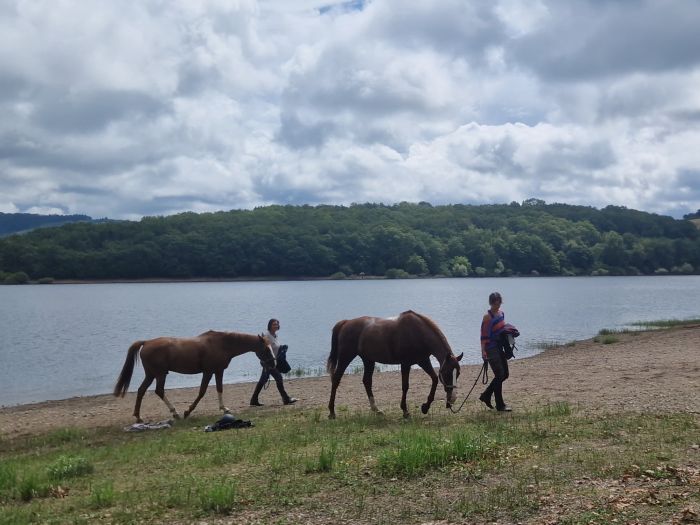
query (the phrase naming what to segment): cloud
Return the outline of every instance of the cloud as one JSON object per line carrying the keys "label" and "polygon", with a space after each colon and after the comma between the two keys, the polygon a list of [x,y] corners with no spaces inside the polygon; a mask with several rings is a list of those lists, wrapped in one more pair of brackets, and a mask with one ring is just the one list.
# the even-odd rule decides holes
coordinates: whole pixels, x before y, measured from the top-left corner
{"label": "cloud", "polygon": [[519,201],[530,197],[595,206],[614,204],[679,216],[700,208],[700,198],[693,178],[700,170],[696,144],[700,138],[700,36],[700,6],[679,0],[618,2],[577,0],[570,2],[507,0],[402,2],[398,0],[348,1],[285,0],[185,1],[127,0],[114,4],[17,0],[0,3],[0,183],[3,188],[0,211],[56,210],[117,218],[250,207],[272,203],[299,204],[414,201],[480,203]]}

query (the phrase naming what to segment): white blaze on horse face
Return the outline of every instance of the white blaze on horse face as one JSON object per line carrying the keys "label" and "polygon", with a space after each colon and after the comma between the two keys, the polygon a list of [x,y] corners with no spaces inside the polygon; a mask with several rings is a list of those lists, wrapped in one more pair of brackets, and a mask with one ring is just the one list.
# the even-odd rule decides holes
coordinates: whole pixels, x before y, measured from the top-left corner
{"label": "white blaze on horse face", "polygon": [[453,379],[452,386],[455,387],[456,387],[457,379],[457,368],[454,368],[453,371]]}

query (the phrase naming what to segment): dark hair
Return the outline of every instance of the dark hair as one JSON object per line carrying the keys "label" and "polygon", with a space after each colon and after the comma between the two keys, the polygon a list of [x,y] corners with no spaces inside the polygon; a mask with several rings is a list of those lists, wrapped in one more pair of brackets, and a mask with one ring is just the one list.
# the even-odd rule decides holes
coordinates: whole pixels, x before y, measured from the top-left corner
{"label": "dark hair", "polygon": [[500,293],[498,292],[494,292],[489,295],[489,304],[491,305],[498,301],[498,302],[502,302],[502,298]]}
{"label": "dark hair", "polygon": [[268,332],[271,328],[273,323],[277,322],[278,324],[279,322],[277,319],[273,318],[268,321],[267,328]]}

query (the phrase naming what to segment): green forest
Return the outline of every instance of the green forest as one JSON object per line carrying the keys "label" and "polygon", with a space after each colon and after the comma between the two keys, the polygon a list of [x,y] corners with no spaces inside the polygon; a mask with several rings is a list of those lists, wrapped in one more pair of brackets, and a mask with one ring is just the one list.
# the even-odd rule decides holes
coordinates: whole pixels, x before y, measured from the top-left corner
{"label": "green forest", "polygon": [[162,217],[146,217],[139,221],[79,222],[0,238],[0,282],[70,280],[231,278],[313,278],[441,276],[464,277],[529,275],[548,276],[682,274],[700,273],[700,232],[692,220],[681,220],[613,205],[599,209],[529,199],[520,203],[489,205],[433,205],[426,203],[282,206],[278,205],[213,213],[185,213]]}

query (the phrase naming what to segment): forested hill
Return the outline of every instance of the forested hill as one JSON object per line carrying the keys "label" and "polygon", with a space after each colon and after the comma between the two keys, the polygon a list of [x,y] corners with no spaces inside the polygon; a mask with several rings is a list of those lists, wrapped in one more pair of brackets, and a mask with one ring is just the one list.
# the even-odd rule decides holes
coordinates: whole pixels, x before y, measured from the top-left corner
{"label": "forested hill", "polygon": [[610,205],[603,209],[542,202],[531,198],[521,204],[432,206],[428,203],[387,205],[363,204],[348,206],[269,206],[254,209],[202,214],[186,213],[165,217],[147,217],[138,222],[75,223],[0,239],[0,270],[5,276],[14,272],[26,272],[30,278],[85,279],[292,277],[339,277],[364,274],[394,277],[413,275],[479,276],[490,275],[574,275],[700,273],[700,232],[691,222]]}
{"label": "forested hill", "polygon": [[0,212],[0,237],[10,234],[15,233],[23,232],[42,227],[56,226],[73,222],[92,221],[92,218],[86,215],[45,215],[26,213],[4,213]]}

